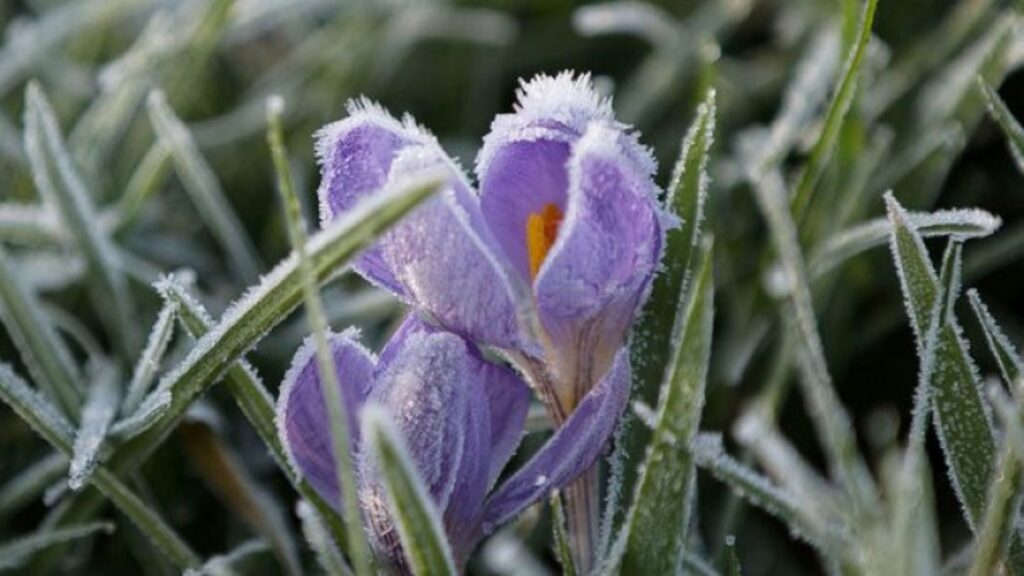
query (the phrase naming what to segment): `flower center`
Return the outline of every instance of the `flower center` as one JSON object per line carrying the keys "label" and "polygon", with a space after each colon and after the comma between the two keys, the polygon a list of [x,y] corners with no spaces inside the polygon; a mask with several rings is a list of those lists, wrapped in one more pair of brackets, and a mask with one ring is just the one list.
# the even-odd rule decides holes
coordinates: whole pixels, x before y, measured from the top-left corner
{"label": "flower center", "polygon": [[540,211],[531,213],[528,217],[526,224],[526,236],[530,275],[531,281],[535,279],[546,257],[557,237],[558,231],[564,215],[557,206],[548,202]]}

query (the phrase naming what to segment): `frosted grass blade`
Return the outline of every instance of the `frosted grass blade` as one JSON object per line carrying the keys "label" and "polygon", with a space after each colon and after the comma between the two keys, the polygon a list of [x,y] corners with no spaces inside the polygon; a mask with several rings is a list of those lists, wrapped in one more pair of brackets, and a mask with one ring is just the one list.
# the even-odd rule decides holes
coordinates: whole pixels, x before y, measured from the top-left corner
{"label": "frosted grass blade", "polygon": [[[268,448],[277,465],[296,489],[314,507],[335,538],[341,542],[344,532],[339,516],[312,488],[309,484],[294,471],[281,444],[277,428],[274,401],[261,383],[255,369],[243,360],[238,360],[228,368],[224,378],[227,387],[244,415]],[[192,337],[199,340],[216,326],[206,309],[193,297],[176,277],[170,276],[159,283],[157,288],[164,300],[177,306],[179,319]],[[171,400],[167,393],[168,406]]]}
{"label": "frosted grass blade", "polygon": [[245,573],[239,571],[245,563],[257,556],[270,550],[269,546],[263,541],[254,539],[241,544],[226,554],[214,556],[207,560],[199,570],[187,570],[183,576],[238,576]]}
{"label": "frosted grass blade", "polygon": [[68,3],[48,11],[28,28],[23,30],[17,35],[7,35],[8,40],[0,54],[0,96],[4,96],[31,70],[34,65],[62,42],[75,33],[100,25],[113,18],[128,18],[150,4],[147,0],[84,0],[76,2]]}
{"label": "frosted grass blade", "polygon": [[22,285],[18,271],[14,268],[5,251],[0,246],[0,316],[8,333],[17,347],[21,358],[36,384],[58,403],[64,413],[74,419],[78,417],[83,396],[79,386],[80,373],[67,346],[54,330],[41,304],[32,292]]}
{"label": "frosted grass blade", "polygon": [[53,453],[20,471],[16,476],[6,482],[0,489],[0,519],[4,519],[8,515],[24,506],[36,498],[51,484],[66,473],[68,466],[68,460],[63,454]]}
{"label": "frosted grass blade", "polygon": [[[268,274],[241,299],[228,309],[219,323],[200,339],[182,363],[162,378],[156,390],[171,392],[173,404],[154,426],[124,445],[112,459],[112,469],[123,470],[122,466],[133,467],[160,445],[191,403],[222,377],[228,368],[302,302],[302,283],[297,258],[294,253]],[[310,259],[318,282],[323,283],[337,275],[341,268],[387,228],[439,188],[441,180],[437,175],[426,175],[421,179],[389,190],[363,203],[349,215],[336,221],[312,237],[308,243]]]}
{"label": "frosted grass blade", "polygon": [[679,315],[678,308],[686,302],[685,295],[688,281],[696,265],[709,183],[707,170],[710,148],[713,143],[716,118],[715,92],[710,90],[705,101],[698,109],[694,120],[682,144],[681,156],[676,165],[666,204],[668,209],[681,220],[680,228],[668,231],[662,272],[655,278],[650,297],[634,330],[631,343],[633,361],[635,397],[653,402],[659,390],[672,350],[669,343],[674,321]]}
{"label": "frosted grass blade", "polygon": [[[809,271],[812,277],[821,276],[846,261],[870,249],[887,244],[892,232],[892,226],[888,219],[878,218],[853,226],[830,237],[812,255],[809,262]],[[1000,218],[986,211],[978,209],[956,209],[931,212],[912,212],[907,214],[909,221],[923,238],[948,236],[963,240],[983,238],[995,233],[1001,226],[1002,222]]]}
{"label": "frosted grass blade", "polygon": [[821,438],[821,442],[828,459],[831,475],[846,489],[857,505],[866,508],[876,505],[877,495],[873,480],[859,453],[848,414],[837,398],[825,358],[823,346],[819,332],[796,225],[785,203],[785,190],[779,170],[772,170],[757,177],[753,189],[755,198],[768,226],[772,241],[778,253],[782,275],[787,286],[787,299],[791,312],[789,321],[793,323],[798,339],[797,356],[802,374],[800,379],[809,413]]}
{"label": "frosted grass blade", "polygon": [[367,405],[363,412],[362,434],[379,470],[388,498],[388,503],[401,539],[403,550],[413,574],[420,576],[456,575],[452,553],[447,543],[440,517],[418,475],[411,460],[386,415]]}
{"label": "frosted grass blade", "polygon": [[[153,511],[115,476],[103,466],[99,466],[89,480],[161,550],[181,569],[200,565],[200,559],[160,516]],[[67,420],[43,397],[33,390],[5,364],[0,363],[0,400],[8,405],[34,430],[50,444],[66,455],[71,455],[74,438],[74,432]]]}
{"label": "frosted grass blade", "polygon": [[1011,544],[1015,535],[1019,538],[1017,515],[1021,501],[1021,482],[1022,472],[1020,459],[1007,438],[1003,440],[1004,445],[1002,449],[996,471],[988,496],[988,502],[984,516],[977,532],[976,547],[969,574],[971,576],[986,576],[998,573],[999,568],[1008,552],[1012,555],[1006,560],[1014,574],[1019,574],[1019,568],[1024,560],[1019,542],[1016,546]]}
{"label": "frosted grass blade", "polygon": [[808,514],[794,496],[779,489],[767,479],[726,454],[722,447],[721,436],[703,433],[696,436],[690,449],[696,465],[727,485],[737,494],[752,505],[777,518],[787,526],[793,535],[813,545],[827,557],[838,558],[852,551],[847,536],[840,532],[830,521],[823,525],[819,517]]}
{"label": "frosted grass blade", "polygon": [[300,520],[303,533],[308,544],[316,554],[320,567],[328,574],[344,576],[351,576],[351,572],[339,550],[335,546],[329,533],[312,505],[305,501],[299,501],[296,508],[296,513]]}
{"label": "frosted grass blade", "polygon": [[552,517],[554,548],[556,558],[562,569],[562,576],[577,576],[578,572],[575,565],[567,527],[565,513],[561,497],[557,492],[551,498],[550,506]]}
{"label": "frosted grass blade", "polygon": [[1019,169],[1024,173],[1024,129],[1014,117],[1005,103],[993,86],[988,83],[983,77],[978,77],[978,84],[985,99],[990,115],[997,121],[1007,140],[1007,145]]}
{"label": "frosted grass blade", "polygon": [[25,132],[25,146],[32,170],[33,180],[40,195],[58,211],[64,224],[88,263],[91,276],[90,292],[95,308],[106,321],[111,336],[124,356],[132,356],[134,334],[133,311],[125,277],[119,263],[114,245],[101,224],[100,214],[83,182],[65,145],[54,113],[40,87],[35,83],[30,83],[26,91]]}
{"label": "frosted grass blade", "polygon": [[[707,170],[716,124],[716,96],[713,90],[707,94],[682,142],[680,157],[676,164],[665,208],[681,220],[680,226],[666,233],[665,253],[662,260],[663,269],[654,279],[651,294],[634,327],[630,342],[633,371],[632,397],[652,405],[656,402],[670,360],[673,325],[682,312],[678,309],[687,302],[687,285],[697,263],[709,182]],[[635,421],[631,411],[624,422],[622,457],[632,462],[641,462],[652,431]],[[635,486],[637,471],[632,467],[623,467],[622,483],[627,486]],[[623,520],[615,517],[626,511],[611,511],[611,526]]]}
{"label": "frosted grass blade", "polygon": [[1018,379],[1024,371],[1024,363],[1016,348],[1010,341],[989,311],[976,290],[972,288],[967,293],[968,299],[983,330],[989,349],[996,361],[1006,385],[1012,388],[1016,385]]}
{"label": "frosted grass blade", "polygon": [[115,208],[117,217],[116,226],[119,229],[127,228],[138,216],[145,202],[166,179],[169,175],[171,166],[170,153],[165,145],[159,139],[150,148],[136,167],[125,187],[124,193],[119,200]]}
{"label": "frosted grass blade", "polygon": [[165,303],[152,327],[145,346],[137,361],[122,404],[121,413],[127,415],[135,412],[159,369],[168,346],[173,334],[174,323],[177,316],[177,306],[173,303]]}
{"label": "frosted grass blade", "polygon": [[[967,352],[967,346],[953,317],[947,314],[939,327],[934,356],[934,370],[931,385],[936,428],[952,484],[966,521],[974,532],[979,528],[985,513],[990,482],[996,463],[995,435],[988,408],[982,399],[977,371]],[[922,358],[926,349],[924,340],[932,308],[941,297],[942,289],[923,242],[910,223],[902,208],[889,193],[886,198],[890,219],[893,224],[892,250],[907,309]],[[1019,537],[1015,537],[1012,544],[1014,551],[1022,545]],[[1014,573],[1020,573],[1020,567],[1014,567]]]}
{"label": "frosted grass blade", "polygon": [[261,266],[259,259],[248,235],[226,198],[222,189],[211,168],[202,157],[188,129],[170,108],[162,92],[157,91],[150,94],[147,103],[150,120],[160,140],[169,152],[184,186],[201,216],[225,251],[229,264],[237,273],[250,282],[258,278]]}
{"label": "frosted grass blade", "polygon": [[0,571],[12,570],[22,567],[34,553],[49,547],[91,536],[99,533],[112,534],[115,526],[106,522],[95,522],[70,527],[51,529],[43,529],[37,533],[0,544]]}
{"label": "frosted grass blade", "polygon": [[51,209],[43,205],[6,202],[0,205],[0,240],[6,243],[15,243],[30,246],[59,246],[66,240],[64,232],[60,228],[58,219]]}
{"label": "frosted grass blade", "polygon": [[681,304],[672,332],[673,350],[662,385],[653,436],[642,465],[633,502],[619,538],[626,539],[624,553],[619,562],[624,573],[649,574],[671,573],[677,565],[686,541],[694,505],[689,496],[689,488],[695,474],[691,454],[679,447],[689,445],[697,432],[704,401],[704,391],[711,350],[714,290],[713,285],[713,251],[710,242],[701,249],[692,292],[680,294],[688,300]]}
{"label": "frosted grass blade", "polygon": [[341,489],[341,499],[346,507],[342,517],[346,523],[346,542],[357,576],[370,576],[370,555],[361,523],[355,466],[352,456],[355,450],[349,435],[348,411],[345,406],[332,353],[327,340],[328,327],[319,293],[319,289],[307,251],[306,225],[301,213],[299,201],[294,189],[283,140],[281,118],[285,103],[281,97],[267,99],[268,138],[277,177],[278,190],[284,205],[290,240],[299,260],[307,318],[316,344],[316,361],[321,378],[320,387],[327,409],[337,484]]}
{"label": "frosted grass blade", "polygon": [[171,394],[165,391],[155,393],[148,396],[140,404],[135,411],[117,421],[110,429],[110,435],[123,442],[140,434],[160,420],[171,404]]}
{"label": "frosted grass blade", "polygon": [[72,490],[79,491],[86,485],[98,462],[100,450],[104,445],[110,425],[118,411],[120,399],[119,380],[120,373],[116,366],[107,364],[96,367],[90,391],[81,415],[81,424],[75,436],[69,469],[68,484]]}
{"label": "frosted grass blade", "polygon": [[825,116],[822,131],[812,149],[811,154],[801,175],[791,205],[794,222],[801,223],[812,200],[818,181],[824,172],[832,155],[848,112],[855,97],[863,60],[871,35],[877,0],[867,0],[860,18],[855,41],[846,59],[842,73]]}

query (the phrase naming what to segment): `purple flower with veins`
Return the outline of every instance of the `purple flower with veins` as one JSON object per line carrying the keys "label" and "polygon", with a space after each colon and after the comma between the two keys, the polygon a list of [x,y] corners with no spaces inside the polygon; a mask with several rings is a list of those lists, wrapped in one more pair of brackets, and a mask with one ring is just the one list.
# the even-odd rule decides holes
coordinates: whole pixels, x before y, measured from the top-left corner
{"label": "purple flower with veins", "polygon": [[[569,531],[579,534],[585,563],[593,536],[597,484],[575,481],[592,467],[611,434],[629,396],[630,370],[626,335],[648,292],[661,255],[665,227],[673,222],[658,207],[654,160],[629,129],[615,120],[609,101],[595,94],[588,77],[563,73],[555,77],[540,76],[520,86],[515,113],[497,116],[477,160],[478,192],[433,136],[408,117],[398,120],[367,100],[350,104],[348,117],[321,130],[317,148],[323,171],[319,194],[323,224],[351,209],[359,200],[428,171],[448,174],[445,189],[396,226],[360,257],[354,268],[369,281],[396,294],[425,320],[408,320],[376,361],[345,334],[333,338],[340,380],[353,423],[363,403],[374,402],[394,417],[440,515],[460,565],[481,537],[551,491],[574,485],[566,504],[576,510]],[[330,502],[338,503],[326,416],[312,353],[308,344],[296,357],[281,400],[282,433],[300,471]],[[495,490],[490,487],[518,444],[529,395],[516,373],[482,359],[478,345],[490,348],[511,362],[539,394],[556,425],[556,433],[529,462]],[[402,572],[403,556],[371,462],[359,451],[358,426],[353,426],[361,508],[376,552]]]}
{"label": "purple flower with veins", "polygon": [[555,77],[540,76],[520,86],[515,112],[496,117],[477,160],[478,193],[431,135],[407,117],[400,122],[376,105],[364,101],[350,105],[348,118],[327,126],[319,135],[318,152],[322,163],[321,216],[325,222],[350,209],[359,199],[429,168],[443,167],[450,175],[448,189],[389,233],[359,260],[355,268],[370,281],[387,289],[443,327],[479,344],[498,349],[521,370],[543,399],[557,425],[563,425],[587,394],[594,390],[622,356],[628,329],[648,292],[661,255],[665,227],[672,222],[658,207],[654,160],[629,129],[615,120],[609,101],[596,95],[588,77],[562,73]]}
{"label": "purple flower with veins", "polygon": [[[414,315],[405,321],[377,358],[358,343],[354,330],[330,335],[329,341],[335,362],[340,389],[348,411],[358,483],[359,505],[372,547],[382,567],[393,574],[409,572],[372,454],[362,449],[359,421],[363,407],[372,404],[390,417],[406,445],[422,481],[440,515],[457,563],[461,567],[481,538],[526,507],[572,481],[593,462],[613,424],[628,387],[609,384],[629,376],[624,362],[618,361],[604,384],[582,403],[566,424],[516,473],[495,487],[498,476],[519,445],[531,393],[515,372],[484,359],[477,347],[459,336],[424,323]],[[297,353],[284,382],[278,406],[279,432],[295,467],[328,502],[342,511],[333,458],[329,426],[312,339],[308,339]]]}

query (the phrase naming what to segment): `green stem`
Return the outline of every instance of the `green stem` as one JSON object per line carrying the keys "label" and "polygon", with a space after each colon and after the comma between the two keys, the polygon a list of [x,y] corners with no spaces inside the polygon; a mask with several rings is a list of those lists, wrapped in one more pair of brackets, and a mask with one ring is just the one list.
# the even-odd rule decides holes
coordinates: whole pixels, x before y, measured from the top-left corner
{"label": "green stem", "polygon": [[1021,464],[1008,441],[1004,441],[1005,445],[1001,454],[999,466],[990,489],[988,505],[982,525],[979,527],[975,553],[969,574],[973,576],[985,576],[997,573],[997,567],[1004,558],[1013,528],[1007,524],[1014,520],[1014,511],[1019,503],[1021,472]]}

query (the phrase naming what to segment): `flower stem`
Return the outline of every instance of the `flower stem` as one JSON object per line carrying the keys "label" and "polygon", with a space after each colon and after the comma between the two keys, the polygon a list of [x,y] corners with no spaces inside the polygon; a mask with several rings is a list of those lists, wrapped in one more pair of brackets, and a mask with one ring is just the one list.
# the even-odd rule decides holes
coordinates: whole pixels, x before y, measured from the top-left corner
{"label": "flower stem", "polygon": [[585,576],[591,573],[594,563],[595,552],[594,548],[598,538],[599,505],[600,501],[599,496],[600,485],[599,478],[599,464],[595,463],[563,491],[565,505],[567,530],[573,554],[573,563],[579,576]]}

